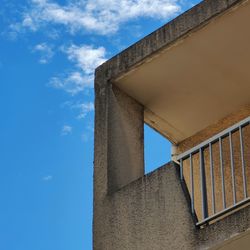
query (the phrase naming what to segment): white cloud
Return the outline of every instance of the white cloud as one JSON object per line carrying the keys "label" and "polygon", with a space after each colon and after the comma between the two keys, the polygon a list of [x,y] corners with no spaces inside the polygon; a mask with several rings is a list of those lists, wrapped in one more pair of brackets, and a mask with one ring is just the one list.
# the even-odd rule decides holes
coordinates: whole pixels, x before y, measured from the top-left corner
{"label": "white cloud", "polygon": [[161,19],[166,19],[180,12],[181,9],[180,4],[180,0],[100,0],[80,0],[78,1],[70,0],[67,5],[61,5],[51,0],[31,0],[31,4],[30,9],[23,14],[23,18],[21,23],[22,27],[35,31],[40,27],[51,23],[65,26],[71,33],[78,31],[85,30],[101,34],[108,34],[116,32],[122,23],[141,17],[147,17]]}
{"label": "white cloud", "polygon": [[29,15],[28,13],[24,15],[22,22],[22,26],[25,27],[26,27],[32,30],[32,31],[36,31],[38,27],[37,26],[39,25],[37,25],[35,20],[33,16],[32,18],[32,15]]}
{"label": "white cloud", "polygon": [[79,72],[75,71],[63,76],[59,76],[53,77],[50,79],[49,85],[57,89],[62,89],[68,93],[72,95],[75,95],[79,93],[79,92],[83,92],[86,88],[92,88],[93,86],[93,76],[91,75],[85,75],[81,72]]}
{"label": "white cloud", "polygon": [[45,43],[42,43],[38,44],[33,48],[33,52],[37,52],[40,53],[40,57],[39,62],[42,64],[47,64],[51,59],[54,55],[54,53],[52,49],[52,47]]}
{"label": "white cloud", "polygon": [[53,176],[49,175],[48,176],[44,176],[42,179],[42,180],[48,182],[46,181],[51,181],[53,178]]}
{"label": "white cloud", "polygon": [[64,50],[67,55],[68,55],[68,59],[76,63],[76,65],[82,69],[85,74],[93,74],[95,68],[97,67],[106,61],[105,54],[106,56],[106,51],[104,47],[93,48],[93,46],[85,45],[80,46],[72,45],[71,46],[65,49]]}
{"label": "white cloud", "polygon": [[83,103],[77,104],[72,106],[72,108],[76,108],[80,110],[80,112],[78,116],[77,117],[78,119],[82,119],[85,118],[88,113],[94,110],[94,103],[92,102],[86,102],[88,103]]}
{"label": "white cloud", "polygon": [[81,137],[82,137],[83,142],[88,142],[92,137],[93,139],[94,129],[94,124],[90,123],[86,126],[86,127],[84,132]]}
{"label": "white cloud", "polygon": [[72,133],[72,127],[68,125],[64,125],[62,128],[61,133],[62,136],[68,135]]}
{"label": "white cloud", "polygon": [[[91,102],[79,102],[67,101],[62,104],[61,105],[62,108],[68,108],[72,110],[76,110],[77,112],[77,114],[76,118],[78,119],[82,119],[86,117],[90,112],[94,111],[94,103],[90,101]],[[92,126],[93,128],[93,124],[89,124],[87,127],[90,131]]]}
{"label": "white cloud", "polygon": [[[166,19],[174,15],[181,10],[180,0],[88,0],[68,0],[66,4],[61,4],[55,0],[29,0],[29,5],[22,14],[21,22],[9,25],[14,34],[22,32],[28,29],[35,32],[41,28],[46,31],[53,31],[52,37],[54,39],[60,35],[58,33],[62,28],[72,33],[84,31],[94,32],[96,34],[109,34],[117,31],[122,24],[128,21],[141,17],[147,17],[161,19]],[[73,43],[71,46],[65,47],[62,50],[71,62],[75,63],[74,68],[69,73],[65,73],[60,75],[56,75],[49,80],[49,85],[58,89],[62,89],[74,96],[75,95],[93,87],[94,69],[106,60],[106,51],[104,47],[95,47],[87,45],[78,46]],[[42,54],[39,62],[43,64],[48,63],[54,55],[52,48],[45,43],[40,43],[33,50]]]}
{"label": "white cloud", "polygon": [[74,71],[62,76],[58,76],[51,78],[49,85],[55,88],[64,90],[72,95],[76,95],[80,92],[82,92],[86,89],[93,87],[94,75],[94,71],[96,67],[103,63],[106,59],[105,57],[106,51],[104,47],[94,48],[93,46],[83,45],[79,46],[73,45],[62,49],[62,51],[67,54],[69,60],[72,61],[77,69]]}

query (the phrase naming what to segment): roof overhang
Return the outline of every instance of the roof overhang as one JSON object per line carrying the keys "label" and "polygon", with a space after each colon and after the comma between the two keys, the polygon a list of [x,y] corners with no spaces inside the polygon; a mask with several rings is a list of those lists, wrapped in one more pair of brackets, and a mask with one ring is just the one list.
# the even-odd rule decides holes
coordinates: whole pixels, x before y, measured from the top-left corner
{"label": "roof overhang", "polygon": [[250,103],[250,31],[249,27],[250,19],[250,1],[242,1],[242,4],[235,6],[229,10],[209,21],[207,25],[197,28],[181,39],[176,39],[176,41],[143,62],[143,63],[113,80],[114,84],[145,106],[145,121],[150,125],[174,142],[177,143],[191,136],[240,108],[245,105]]}

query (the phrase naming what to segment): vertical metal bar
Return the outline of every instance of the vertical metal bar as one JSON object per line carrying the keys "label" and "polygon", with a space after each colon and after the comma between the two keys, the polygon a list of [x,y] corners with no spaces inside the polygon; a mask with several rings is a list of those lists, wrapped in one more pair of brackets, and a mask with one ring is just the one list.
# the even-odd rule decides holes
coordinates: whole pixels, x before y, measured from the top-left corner
{"label": "vertical metal bar", "polygon": [[214,171],[213,160],[212,145],[210,141],[209,146],[209,150],[210,164],[210,168],[211,184],[212,200],[212,212],[214,215],[216,211],[215,200],[214,179]]}
{"label": "vertical metal bar", "polygon": [[221,174],[222,184],[222,196],[223,206],[224,210],[226,208],[226,204],[225,189],[224,171],[223,153],[222,148],[222,140],[220,136],[219,141],[219,145],[220,161]]}
{"label": "vertical metal bar", "polygon": [[240,139],[240,144],[241,156],[242,168],[243,184],[244,194],[244,198],[247,198],[247,191],[246,180],[245,165],[244,152],[243,139],[242,128],[240,125],[239,129]]}
{"label": "vertical metal bar", "polygon": [[234,164],[233,149],[232,134],[232,132],[229,132],[229,136],[230,150],[231,167],[231,173],[232,181],[233,197],[233,202],[235,206],[236,203],[236,196],[235,181],[235,177]]}
{"label": "vertical metal bar", "polygon": [[180,162],[180,178],[182,182],[183,180],[183,159],[181,159]]}
{"label": "vertical metal bar", "polygon": [[193,165],[192,154],[190,154],[190,172],[191,188],[191,209],[193,215],[194,213],[194,182],[193,169]]}
{"label": "vertical metal bar", "polygon": [[207,196],[206,183],[205,167],[204,162],[204,158],[203,149],[201,148],[199,149],[200,163],[200,174],[201,182],[200,180],[201,185],[201,189],[202,203],[202,209],[203,219],[207,218],[208,216]]}

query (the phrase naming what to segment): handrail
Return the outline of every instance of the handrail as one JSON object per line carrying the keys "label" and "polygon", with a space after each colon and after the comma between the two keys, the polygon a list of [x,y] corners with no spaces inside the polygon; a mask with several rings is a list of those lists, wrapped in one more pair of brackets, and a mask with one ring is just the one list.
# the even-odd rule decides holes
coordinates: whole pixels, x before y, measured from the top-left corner
{"label": "handrail", "polygon": [[[215,219],[249,202],[250,203],[247,190],[248,183],[246,167],[247,164],[244,147],[244,136],[243,129],[250,124],[250,116],[245,119],[226,129],[187,151],[177,156],[180,166],[180,175],[181,181],[185,181],[184,171],[185,163],[187,163],[189,170],[189,182],[190,205],[192,214],[198,214],[195,210],[199,209],[202,213],[202,217],[198,219],[196,225],[199,226],[206,224]],[[201,206],[197,208],[195,193],[199,193],[201,198]],[[240,142],[238,148],[233,143],[233,137],[237,131],[238,134],[236,139]],[[236,162],[235,159],[235,152],[238,150],[240,157],[240,161]],[[227,141],[229,150],[226,155],[223,149]],[[218,164],[215,164],[214,153],[217,153],[219,160]],[[194,165],[193,157],[198,154],[200,156]],[[213,152],[213,148],[215,144],[218,144],[218,151]],[[217,205],[218,199],[222,205],[219,211]],[[241,198],[236,197],[240,190],[242,190]],[[232,204],[227,204],[228,198],[232,199]],[[206,149],[208,152],[208,157],[203,156]],[[194,170],[199,170],[199,174],[194,175]],[[222,142],[225,138],[229,139],[223,144]],[[241,181],[239,184],[239,178]],[[220,188],[218,189],[218,184]]]}
{"label": "handrail", "polygon": [[210,143],[212,143],[219,139],[219,138],[224,136],[228,134],[230,133],[228,132],[233,132],[239,128],[241,126],[243,127],[249,124],[250,122],[250,116],[248,117],[234,125],[226,129],[210,138],[203,142],[188,150],[182,153],[177,156],[177,160],[183,159],[184,157],[194,153],[198,151],[199,149],[199,148],[207,146]]}

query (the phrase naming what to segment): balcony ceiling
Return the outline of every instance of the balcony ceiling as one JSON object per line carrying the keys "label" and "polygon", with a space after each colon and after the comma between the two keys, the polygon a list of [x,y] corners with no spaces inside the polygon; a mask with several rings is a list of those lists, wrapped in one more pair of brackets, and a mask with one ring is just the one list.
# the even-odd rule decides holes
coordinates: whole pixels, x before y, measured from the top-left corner
{"label": "balcony ceiling", "polygon": [[116,79],[113,83],[145,106],[145,121],[172,141],[176,143],[180,142],[239,109],[243,106],[250,103],[250,5],[248,1],[246,3],[223,14],[213,19],[206,25],[190,33],[187,37],[180,39],[170,46],[156,54],[150,59],[139,66]]}

